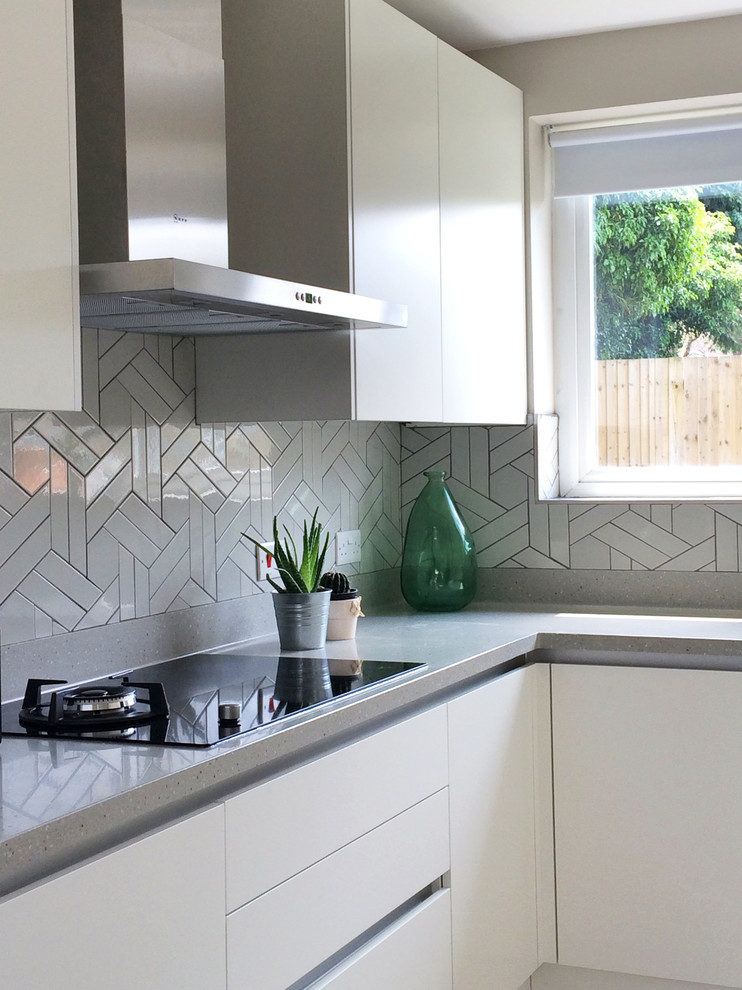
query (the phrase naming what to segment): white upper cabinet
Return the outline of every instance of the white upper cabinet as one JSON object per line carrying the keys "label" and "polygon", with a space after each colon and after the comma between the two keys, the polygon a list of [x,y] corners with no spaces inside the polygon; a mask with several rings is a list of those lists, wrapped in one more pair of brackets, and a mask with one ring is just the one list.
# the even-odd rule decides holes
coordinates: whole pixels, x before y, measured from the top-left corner
{"label": "white upper cabinet", "polygon": [[407,304],[410,319],[406,329],[359,331],[355,332],[356,418],[375,420],[440,420],[443,373],[441,348],[437,64],[437,38],[379,0],[350,0],[352,238],[355,292]]}
{"label": "white upper cabinet", "polygon": [[78,292],[72,42],[72,0],[6,1],[2,6],[0,20],[3,36],[3,56],[0,62],[0,141],[0,184],[4,190],[0,210],[0,279],[2,283],[0,318],[4,353],[0,365],[0,409],[79,409],[81,405],[80,342]]}
{"label": "white upper cabinet", "polygon": [[291,333],[268,337],[197,340],[197,416],[202,421],[327,418],[446,422],[523,422],[525,417],[525,362],[522,119],[521,93],[380,0],[321,0],[304,6],[282,0],[263,6],[224,0],[230,242],[231,267],[405,303],[410,317],[406,329]]}
{"label": "white upper cabinet", "polygon": [[522,93],[517,88],[443,42],[438,42],[443,400],[443,421],[454,423],[524,423],[526,416],[526,371],[523,118]]}

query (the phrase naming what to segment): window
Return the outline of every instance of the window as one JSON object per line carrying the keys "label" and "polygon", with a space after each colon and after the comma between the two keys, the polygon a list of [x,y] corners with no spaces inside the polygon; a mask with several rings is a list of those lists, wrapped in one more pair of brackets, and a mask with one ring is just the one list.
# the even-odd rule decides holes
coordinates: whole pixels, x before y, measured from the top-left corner
{"label": "window", "polygon": [[554,278],[561,496],[596,498],[701,498],[705,500],[742,497],[742,114],[712,116],[553,130],[550,136],[554,170]]}

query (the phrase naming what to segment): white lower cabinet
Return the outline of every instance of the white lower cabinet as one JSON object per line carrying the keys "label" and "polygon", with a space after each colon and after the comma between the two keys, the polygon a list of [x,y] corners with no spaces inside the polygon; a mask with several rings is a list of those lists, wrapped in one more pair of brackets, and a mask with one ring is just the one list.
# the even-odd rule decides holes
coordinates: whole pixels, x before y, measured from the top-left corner
{"label": "white lower cabinet", "polygon": [[4,990],[26,990],[43,982],[61,990],[159,990],[166,987],[181,990],[224,990],[225,962],[223,807],[215,807],[123,846],[0,901],[0,984]]}
{"label": "white lower cabinet", "polygon": [[310,990],[374,990],[398,988],[405,990],[451,990],[450,891],[441,889],[400,921],[392,924],[344,963],[333,970],[327,977],[312,985]]}
{"label": "white lower cabinet", "polygon": [[[412,972],[416,962],[435,974],[435,981],[420,986],[450,990],[450,919],[432,959],[419,956],[419,927],[434,923],[413,920],[437,896],[450,865],[447,777],[447,725],[445,705],[385,729],[245,791],[226,802],[227,893],[227,983],[229,990],[287,990],[299,981],[323,980],[350,987],[367,986],[375,970],[386,965],[389,948],[383,948],[385,932]],[[335,969],[347,964],[348,976]]]}
{"label": "white lower cabinet", "polygon": [[[553,667],[553,740],[557,898],[559,962],[569,966],[728,987],[742,987],[742,751],[742,672],[559,665]],[[633,987],[636,981],[604,985]],[[603,982],[584,985],[603,988]]]}
{"label": "white lower cabinet", "polygon": [[539,857],[540,831],[537,827],[540,700],[545,686],[545,727],[548,733],[548,686],[544,667],[526,667],[511,672],[464,693],[449,703],[449,766],[453,972],[455,990],[518,990],[539,964]]}

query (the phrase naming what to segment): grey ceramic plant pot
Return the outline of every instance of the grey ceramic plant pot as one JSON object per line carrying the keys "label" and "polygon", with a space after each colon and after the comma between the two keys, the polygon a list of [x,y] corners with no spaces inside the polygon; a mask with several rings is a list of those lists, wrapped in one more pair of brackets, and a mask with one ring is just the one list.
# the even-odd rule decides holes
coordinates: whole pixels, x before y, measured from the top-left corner
{"label": "grey ceramic plant pot", "polygon": [[293,651],[317,649],[325,646],[331,592],[328,590],[309,593],[277,593],[272,596],[280,643],[283,650]]}

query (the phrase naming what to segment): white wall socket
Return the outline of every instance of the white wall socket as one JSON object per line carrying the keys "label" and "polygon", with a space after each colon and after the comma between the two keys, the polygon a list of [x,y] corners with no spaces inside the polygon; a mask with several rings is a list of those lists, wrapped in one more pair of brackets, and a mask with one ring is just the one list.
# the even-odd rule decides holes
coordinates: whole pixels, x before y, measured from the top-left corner
{"label": "white wall socket", "polygon": [[335,561],[337,565],[361,562],[361,530],[353,530],[351,531],[337,531],[335,544],[336,548]]}
{"label": "white wall socket", "polygon": [[[256,575],[258,581],[265,581],[269,573],[274,580],[279,577],[279,573],[273,557],[269,557],[260,547],[256,546]],[[265,543],[266,548],[273,550],[275,544],[271,541]]]}

